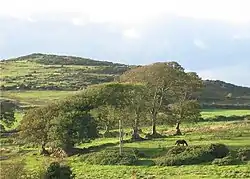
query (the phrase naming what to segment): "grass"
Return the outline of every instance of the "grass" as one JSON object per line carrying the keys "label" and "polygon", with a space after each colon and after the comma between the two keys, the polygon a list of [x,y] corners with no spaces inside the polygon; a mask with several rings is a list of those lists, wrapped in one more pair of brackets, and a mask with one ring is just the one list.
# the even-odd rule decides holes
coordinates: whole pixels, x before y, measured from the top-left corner
{"label": "grass", "polygon": [[28,86],[30,90],[40,90],[48,87],[50,88],[64,90],[78,90],[88,85],[97,83],[113,81],[114,77],[122,72],[115,71],[115,67],[103,66],[95,66],[73,65],[63,65],[65,66],[57,65],[46,65],[37,63],[34,61],[26,61],[29,59],[21,61],[12,61],[0,62],[1,68],[1,72],[0,85],[3,85],[7,88],[14,90],[23,85]]}
{"label": "grass", "polygon": [[236,115],[234,116],[239,116],[250,115],[250,110],[236,110],[220,109],[204,109],[201,114],[203,118],[212,118],[218,116],[227,116],[225,117]]}
{"label": "grass", "polygon": [[1,98],[9,99],[20,103],[25,106],[37,106],[44,105],[47,103],[63,98],[72,94],[76,93],[78,91],[53,91],[49,90],[43,91],[21,91],[15,90],[17,91],[2,91],[1,94]]}
{"label": "grass", "polygon": [[[170,147],[174,145],[175,141],[180,138],[184,138],[188,141],[189,145],[206,145],[212,143],[224,143],[232,149],[236,149],[244,147],[250,148],[250,123],[248,122],[238,121],[240,122],[218,122],[196,125],[191,128],[188,126],[183,125],[183,130],[190,130],[183,136],[177,136],[147,141],[128,143],[124,143],[124,150],[138,149],[138,150],[143,152],[149,157],[145,158],[141,158],[137,166],[112,166],[92,165],[84,163],[81,159],[81,156],[74,156],[62,159],[62,162],[70,165],[77,178],[86,178],[90,179],[99,178],[109,178],[111,179],[122,178],[126,179],[136,175],[136,178],[154,178],[158,179],[173,178],[250,178],[250,163],[240,165],[218,166],[208,164],[192,165],[176,167],[170,167],[150,166],[152,160],[163,153]],[[23,159],[26,161],[26,169],[31,172],[33,172],[43,166],[57,159],[35,155],[38,152],[36,148],[22,148],[10,146],[14,150],[6,155],[12,156],[8,159],[0,162],[3,163]],[[105,139],[100,138],[92,141],[92,142],[79,145],[82,147],[86,147],[100,145],[106,143],[114,143],[118,142],[118,138],[109,138]],[[118,144],[114,148],[118,149]]]}

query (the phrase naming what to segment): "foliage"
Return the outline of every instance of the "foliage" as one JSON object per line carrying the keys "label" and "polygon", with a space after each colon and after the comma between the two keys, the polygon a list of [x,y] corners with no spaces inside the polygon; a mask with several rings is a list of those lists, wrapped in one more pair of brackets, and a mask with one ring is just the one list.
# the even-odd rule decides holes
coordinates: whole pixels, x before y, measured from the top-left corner
{"label": "foliage", "polygon": [[223,144],[217,143],[215,144],[211,144],[209,147],[209,149],[212,155],[216,158],[221,158],[225,157],[229,154],[229,150],[227,146]]}
{"label": "foliage", "polygon": [[157,165],[164,166],[170,166],[187,165],[198,164],[200,163],[212,161],[215,158],[211,153],[208,147],[207,146],[203,147],[199,146],[190,146],[185,148],[181,147],[174,147],[167,155],[156,159],[155,162]]}
{"label": "foliage", "polygon": [[9,127],[15,122],[15,118],[14,114],[16,106],[15,104],[9,101],[5,100],[0,100],[0,122],[8,127]]}
{"label": "foliage", "polygon": [[61,165],[60,163],[56,162],[52,162],[49,167],[48,167],[46,172],[45,175],[45,179],[71,179],[75,178],[75,176],[69,166]]}
{"label": "foliage", "polygon": [[49,142],[51,140],[50,145],[63,148],[64,150],[71,149],[76,143],[85,142],[83,141],[89,138],[96,138],[97,134],[96,125],[94,120],[87,112],[83,111],[84,112],[78,111],[73,111],[64,113],[66,112],[61,113],[55,118],[51,121],[50,128],[48,132]]}
{"label": "foliage", "polygon": [[108,134],[110,129],[115,129],[113,128],[117,127],[118,120],[117,119],[117,112],[114,107],[113,107],[109,105],[103,105],[105,106],[100,106],[96,108],[94,108],[91,112],[92,116],[95,118],[98,123],[98,124],[101,128],[105,129],[105,134],[106,132],[108,136]]}
{"label": "foliage", "polygon": [[76,142],[84,141],[87,138],[92,138],[97,137],[96,125],[94,119],[87,113],[93,108],[92,106],[91,99],[83,95],[78,95],[68,98],[57,103],[53,103],[47,106],[42,107],[35,109],[30,110],[24,117],[21,123],[20,130],[21,128],[20,137],[28,142],[30,142],[44,146],[45,144],[49,144],[55,147],[60,147],[67,148],[73,147]]}
{"label": "foliage", "polygon": [[222,158],[218,158],[214,159],[214,162],[213,160],[212,164],[220,166],[227,165],[232,165],[239,164],[239,160],[238,160],[231,155],[229,155],[227,156]]}
{"label": "foliage", "polygon": [[176,119],[176,123],[179,122],[191,122],[198,121],[201,117],[201,113],[200,115],[201,109],[200,111],[200,106],[197,100],[186,100],[182,102],[177,102],[171,105],[171,111],[174,119]]}
{"label": "foliage", "polygon": [[248,148],[242,148],[237,151],[237,155],[238,159],[240,159],[242,161],[249,161],[250,159],[250,149]]}
{"label": "foliage", "polygon": [[103,151],[90,154],[85,155],[82,159],[82,161],[83,161],[90,164],[107,165],[133,165],[136,163],[137,159],[135,155],[131,154],[131,152],[123,152],[121,156],[118,151],[110,150],[103,150]]}
{"label": "foliage", "polygon": [[167,107],[163,107],[171,103],[172,96],[179,84],[180,79],[179,77],[181,73],[184,73],[184,69],[176,62],[167,62],[163,63],[155,63],[151,65],[148,65],[136,68],[124,73],[120,78],[120,81],[124,82],[141,83],[145,84],[148,90],[147,93],[150,96],[148,104],[149,106],[149,110],[151,114],[152,124],[152,135],[156,135],[156,120],[157,114],[161,111]]}
{"label": "foliage", "polygon": [[50,121],[55,118],[58,114],[58,110],[59,106],[56,104],[50,104],[50,105],[33,109],[29,110],[24,116],[23,119],[20,124],[20,138],[25,142],[32,143],[40,145],[45,145],[49,140],[48,134],[50,129]]}
{"label": "foliage", "polygon": [[12,162],[4,164],[1,164],[1,170],[0,175],[1,173],[1,179],[17,179],[22,177],[26,177],[27,175],[27,173],[24,168],[25,166],[25,162],[23,161],[15,161],[17,162]]}

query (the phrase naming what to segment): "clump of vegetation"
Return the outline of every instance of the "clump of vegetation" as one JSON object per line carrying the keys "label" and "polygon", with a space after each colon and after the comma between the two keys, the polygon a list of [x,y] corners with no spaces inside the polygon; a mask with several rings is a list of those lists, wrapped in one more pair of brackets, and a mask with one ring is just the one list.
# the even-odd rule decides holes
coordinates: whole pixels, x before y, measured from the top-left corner
{"label": "clump of vegetation", "polygon": [[213,161],[216,158],[222,158],[228,155],[229,151],[229,149],[223,144],[212,144],[209,146],[187,146],[189,147],[181,146],[176,146],[168,150],[168,151],[165,156],[160,157],[156,159],[156,163],[157,165],[166,166],[174,166],[183,165],[196,164]]}
{"label": "clump of vegetation", "polygon": [[13,162],[2,164],[1,165],[1,179],[9,179],[23,177],[27,176],[27,174],[24,168],[25,164],[25,162],[23,161],[15,161],[17,162]]}
{"label": "clump of vegetation", "polygon": [[139,149],[134,149],[133,151],[136,157],[145,158],[146,156],[146,154],[145,153],[138,150]]}
{"label": "clump of vegetation", "polygon": [[71,170],[69,166],[63,165],[61,165],[61,164],[57,162],[52,162],[54,163],[51,163],[49,167],[48,167],[46,171],[45,176],[44,178],[47,179],[71,179],[75,178],[75,176]]}
{"label": "clump of vegetation", "polygon": [[212,155],[216,158],[221,158],[225,157],[229,154],[229,150],[227,146],[223,144],[211,144],[209,148],[209,151],[210,149]]}
{"label": "clump of vegetation", "polygon": [[239,160],[240,159],[242,161],[246,161],[250,160],[250,149],[245,148],[241,148],[243,149],[239,149],[237,152],[237,156]]}
{"label": "clump of vegetation", "polygon": [[190,147],[183,148],[185,147],[174,147],[174,150],[172,147],[171,151],[164,156],[160,157],[161,158],[156,159],[155,163],[158,165],[163,166],[175,166],[184,165],[197,164],[205,162],[209,162],[213,160],[215,158],[211,153],[209,149],[209,147],[205,146],[204,147],[200,146],[190,146]]}
{"label": "clump of vegetation", "polygon": [[110,150],[104,150],[104,151],[93,153],[85,155],[82,159],[83,161],[89,164],[109,165],[134,165],[137,161],[138,160],[136,156],[131,152],[123,152],[121,156],[118,151]]}
{"label": "clump of vegetation", "polygon": [[216,158],[212,163],[212,164],[221,166],[228,165],[234,165],[239,163],[239,160],[238,160],[231,155],[229,155],[223,158]]}
{"label": "clump of vegetation", "polygon": [[184,146],[175,146],[171,148],[170,148],[167,153],[167,155],[174,155],[179,154],[185,151],[186,149],[186,147]]}

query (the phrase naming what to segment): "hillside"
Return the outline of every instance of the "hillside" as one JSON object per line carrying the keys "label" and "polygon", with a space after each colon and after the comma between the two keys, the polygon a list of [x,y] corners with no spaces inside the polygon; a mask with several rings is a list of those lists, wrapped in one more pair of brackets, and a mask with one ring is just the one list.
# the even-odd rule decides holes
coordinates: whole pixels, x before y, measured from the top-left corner
{"label": "hillside", "polygon": [[[64,56],[41,54],[37,53],[12,59],[5,60],[0,62],[1,66],[1,76],[0,80],[1,88],[1,97],[11,99],[27,105],[42,105],[49,101],[51,101],[72,93],[75,91],[83,89],[89,85],[112,81],[121,74],[134,66],[104,61],[100,61],[84,58],[69,56]],[[205,82],[205,88],[202,93],[201,99],[201,103],[206,104],[231,104],[244,104],[250,105],[250,88],[238,86],[220,81],[206,80]]]}

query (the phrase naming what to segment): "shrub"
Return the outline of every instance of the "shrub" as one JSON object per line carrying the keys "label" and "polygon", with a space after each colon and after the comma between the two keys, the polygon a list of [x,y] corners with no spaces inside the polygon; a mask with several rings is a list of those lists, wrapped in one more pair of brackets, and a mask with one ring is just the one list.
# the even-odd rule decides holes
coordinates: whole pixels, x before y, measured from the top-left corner
{"label": "shrub", "polygon": [[222,158],[227,156],[229,152],[229,150],[227,146],[223,144],[211,144],[209,148],[210,151],[212,155],[216,158]]}
{"label": "shrub", "polygon": [[134,149],[133,151],[136,157],[138,157],[145,158],[146,156],[146,154],[145,153],[138,150],[139,149]]}
{"label": "shrub", "polygon": [[172,155],[179,154],[185,151],[186,149],[186,147],[184,146],[175,146],[171,148],[170,148],[167,153],[167,155]]}
{"label": "shrub", "polygon": [[199,146],[190,146],[185,148],[183,147],[174,147],[168,151],[168,153],[164,156],[157,159],[156,159],[155,163],[158,165],[165,166],[176,166],[180,165],[197,164],[205,162],[213,161],[214,157],[207,146],[203,147]]}
{"label": "shrub", "polygon": [[240,161],[236,159],[231,155],[229,155],[223,158],[218,158],[213,161],[212,164],[221,166],[226,165],[232,165],[240,163],[238,162]]}
{"label": "shrub", "polygon": [[131,154],[132,153],[127,152],[123,152],[123,153],[121,156],[118,151],[106,150],[103,151],[94,153],[93,153],[85,155],[82,159],[85,162],[91,164],[108,165],[131,165],[135,164],[137,160],[136,156]]}
{"label": "shrub", "polygon": [[27,174],[25,170],[24,169],[25,163],[22,161],[15,161],[17,162],[12,162],[4,164],[1,164],[1,179],[13,179],[17,178],[24,177],[26,178]]}
{"label": "shrub", "polygon": [[239,149],[237,152],[237,158],[241,160],[242,161],[246,161],[250,160],[250,149],[244,148],[243,149]]}
{"label": "shrub", "polygon": [[52,162],[49,167],[48,167],[46,172],[45,175],[45,179],[73,179],[74,177],[74,175],[71,170],[69,166],[61,165],[60,163],[56,162]]}

